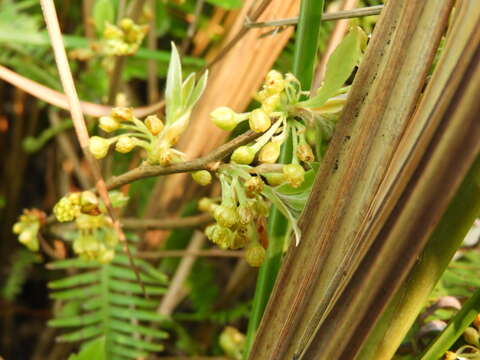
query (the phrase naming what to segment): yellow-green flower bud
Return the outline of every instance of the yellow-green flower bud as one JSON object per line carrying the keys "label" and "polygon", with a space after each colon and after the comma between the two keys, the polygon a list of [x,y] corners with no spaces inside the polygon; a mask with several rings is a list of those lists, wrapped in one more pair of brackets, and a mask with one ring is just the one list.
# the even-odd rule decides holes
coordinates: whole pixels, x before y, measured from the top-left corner
{"label": "yellow-green flower bud", "polygon": [[272,95],[281,93],[285,88],[285,80],[275,80],[268,84],[267,89],[266,89],[269,94]]}
{"label": "yellow-green flower bud", "polygon": [[211,239],[214,243],[223,248],[226,249],[231,247],[234,241],[234,237],[235,237],[234,233],[229,229],[220,225],[215,225],[215,226],[211,234]]}
{"label": "yellow-green flower bud", "polygon": [[166,132],[164,138],[165,143],[169,146],[173,146],[177,143],[179,139],[181,134],[185,131],[187,123],[182,121],[178,121],[170,125],[166,130]]}
{"label": "yellow-green flower bud", "polygon": [[203,212],[212,212],[215,205],[213,201],[209,198],[203,197],[205,198],[201,198],[198,203],[198,209]]}
{"label": "yellow-green flower bud", "polygon": [[116,107],[112,109],[111,113],[111,117],[115,120],[119,122],[125,121],[132,121],[133,119],[133,109],[128,107]]}
{"label": "yellow-green flower bud", "polygon": [[247,197],[252,198],[253,198],[258,194],[262,192],[265,184],[259,176],[253,176],[244,183]]}
{"label": "yellow-green flower bud", "polygon": [[209,240],[213,242],[213,236],[217,226],[219,226],[215,224],[214,224],[207,226],[204,231],[206,236]]}
{"label": "yellow-green flower bud", "polygon": [[79,214],[80,210],[80,206],[72,204],[67,197],[63,197],[53,208],[53,212],[59,222],[65,222],[74,220],[77,215]]}
{"label": "yellow-green flower bud", "polygon": [[270,96],[266,89],[261,89],[263,90],[258,91],[256,95],[256,100],[260,102],[261,103],[268,97]]}
{"label": "yellow-green flower bud", "polygon": [[258,243],[254,243],[246,249],[245,254],[245,259],[248,264],[253,267],[258,267],[262,265],[264,261],[265,257],[265,249]]}
{"label": "yellow-green flower bud", "polygon": [[305,162],[310,162],[314,160],[314,155],[311,147],[307,143],[303,143],[298,146],[296,152],[298,159]]}
{"label": "yellow-green flower bud", "polygon": [[237,115],[233,110],[228,107],[219,107],[210,113],[210,117],[216,126],[224,130],[229,131],[233,130],[239,122]]}
{"label": "yellow-green flower bud", "polygon": [[297,188],[303,183],[304,179],[305,171],[301,165],[297,164],[288,164],[283,166],[283,173],[286,179],[292,187]]}
{"label": "yellow-green flower bud", "polygon": [[163,122],[155,115],[150,115],[144,120],[145,124],[148,129],[153,135],[157,135],[163,130],[164,126]]}
{"label": "yellow-green flower bud", "polygon": [[90,138],[89,143],[89,149],[93,156],[98,159],[102,159],[103,158],[107,155],[110,144],[110,142],[106,139],[98,136],[94,136]]}
{"label": "yellow-green flower bud", "polygon": [[254,149],[248,146],[240,146],[233,152],[231,157],[231,161],[240,164],[245,164],[247,165],[253,162],[256,153]]}
{"label": "yellow-green flower bud", "polygon": [[280,96],[279,94],[275,94],[266,98],[262,103],[262,108],[265,112],[265,113],[269,114],[275,110],[280,103]]}
{"label": "yellow-green flower bud", "polygon": [[221,226],[229,228],[238,223],[239,219],[238,213],[237,212],[234,208],[221,205],[219,206],[218,206],[214,209],[213,216],[218,223]]}
{"label": "yellow-green flower bud", "polygon": [[271,141],[264,145],[260,151],[259,154],[258,160],[263,163],[267,163],[271,164],[275,163],[278,159],[280,154],[280,150],[281,144],[277,141]]}
{"label": "yellow-green flower bud", "polygon": [[286,181],[286,178],[284,174],[282,173],[267,173],[262,175],[266,178],[269,185],[274,186],[280,185]]}
{"label": "yellow-green flower bud", "polygon": [[117,141],[115,146],[115,150],[121,153],[127,153],[131,151],[136,146],[136,142],[134,138],[125,135],[120,137]]}
{"label": "yellow-green flower bud", "polygon": [[456,360],[457,358],[457,357],[456,353],[455,353],[451,351],[447,351],[444,356],[444,359],[447,360]]}
{"label": "yellow-green flower bud", "polygon": [[212,176],[209,171],[205,170],[201,170],[193,172],[191,174],[194,181],[203,186],[209,185],[210,184],[212,180]]}
{"label": "yellow-green flower bud", "polygon": [[111,262],[113,259],[115,255],[115,253],[114,249],[108,249],[101,252],[98,257],[98,261],[103,264],[107,264]]}
{"label": "yellow-green flower bud", "polygon": [[112,132],[116,130],[120,127],[120,123],[111,117],[109,116],[104,116],[99,119],[99,127],[103,130],[108,133]]}
{"label": "yellow-green flower bud", "polygon": [[252,130],[256,132],[263,132],[269,129],[271,125],[271,120],[269,116],[261,109],[255,109],[250,113],[249,120],[249,125],[251,129]]}
{"label": "yellow-green flower bud", "polygon": [[124,30],[128,30],[132,28],[135,25],[132,19],[128,18],[125,18],[121,19],[119,24],[122,29]]}
{"label": "yellow-green flower bud", "polygon": [[22,232],[23,228],[22,223],[20,222],[16,222],[18,223],[15,223],[12,229],[13,233],[18,235],[19,234]]}
{"label": "yellow-green flower bud", "polygon": [[255,210],[258,216],[267,216],[269,211],[269,208],[266,202],[262,200],[257,200],[255,203]]}
{"label": "yellow-green flower bud", "polygon": [[463,335],[464,340],[469,344],[478,347],[480,347],[480,341],[479,343],[480,336],[478,332],[475,328],[471,327],[467,327],[464,332]]}
{"label": "yellow-green flower bud", "polygon": [[229,358],[234,359],[242,359],[242,352],[244,351],[245,343],[245,336],[241,333],[235,328],[228,326],[222,332],[219,338],[219,343],[221,347],[228,356]]}
{"label": "yellow-green flower bud", "polygon": [[117,40],[122,38],[123,36],[123,32],[116,26],[109,23],[108,22],[105,26],[103,34],[104,38],[108,40],[116,39]]}
{"label": "yellow-green flower bud", "polygon": [[265,83],[268,85],[273,82],[276,81],[280,80],[284,80],[283,76],[279,71],[275,70],[270,70],[267,74],[265,79]]}

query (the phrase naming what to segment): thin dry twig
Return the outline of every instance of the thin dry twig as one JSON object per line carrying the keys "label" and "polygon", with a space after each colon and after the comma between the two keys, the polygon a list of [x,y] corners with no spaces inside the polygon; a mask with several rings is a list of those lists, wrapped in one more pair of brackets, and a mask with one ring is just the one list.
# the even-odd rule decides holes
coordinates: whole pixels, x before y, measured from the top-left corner
{"label": "thin dry twig", "polygon": [[190,228],[199,227],[207,224],[213,221],[212,217],[208,214],[202,214],[193,216],[176,218],[152,219],[123,218],[122,221],[124,228],[131,230],[166,229],[186,228]]}
{"label": "thin dry twig", "polygon": [[[189,255],[183,257],[172,279],[167,292],[163,298],[162,301],[157,309],[157,313],[168,316],[171,315],[175,308],[184,296],[183,285],[185,280],[189,274],[197,256]],[[195,232],[187,249],[188,252],[194,252],[201,249],[205,241],[205,235],[200,232]]]}
{"label": "thin dry twig", "polygon": [[[65,110],[70,110],[69,100],[66,95],[27,78],[1,65],[0,66],[0,79],[9,83],[27,93],[37,98],[50,104]],[[112,107],[84,101],[80,101],[80,108],[84,115],[99,117],[109,115],[112,109]],[[135,108],[133,112],[135,116],[141,118],[160,110],[164,107],[164,102],[163,100],[148,106]]]}
{"label": "thin dry twig", "polygon": [[207,250],[195,250],[197,251],[189,250],[171,250],[155,251],[151,251],[137,252],[136,256],[140,258],[150,259],[154,259],[166,257],[182,257],[186,256],[207,257],[225,257],[232,258],[230,257],[242,258],[244,255],[244,251],[238,251],[215,249],[211,249]]}
{"label": "thin dry twig", "polygon": [[[384,5],[373,6],[349,10],[345,10],[336,12],[328,13],[323,14],[322,19],[324,21],[330,21],[353,18],[369,16],[376,15],[380,14],[382,9],[383,9]],[[298,17],[294,17],[290,18],[261,22],[252,22],[248,18],[244,26],[248,28],[263,27],[268,27],[291,26],[298,24]]]}
{"label": "thin dry twig", "polygon": [[124,249],[128,256],[130,264],[136,275],[137,280],[146,296],[145,288],[128,247],[125,235],[121,229],[121,225],[115,213],[111,203],[105,183],[101,175],[100,169],[98,164],[88,149],[89,141],[88,131],[85,122],[76,90],[72,74],[69,65],[64,45],[55,7],[53,0],[41,0],[41,4],[42,10],[54,51],[55,58],[63,87],[68,100],[73,123],[81,147],[95,180],[97,190],[105,205],[109,215],[113,222],[114,228],[118,237],[120,242],[124,244]]}

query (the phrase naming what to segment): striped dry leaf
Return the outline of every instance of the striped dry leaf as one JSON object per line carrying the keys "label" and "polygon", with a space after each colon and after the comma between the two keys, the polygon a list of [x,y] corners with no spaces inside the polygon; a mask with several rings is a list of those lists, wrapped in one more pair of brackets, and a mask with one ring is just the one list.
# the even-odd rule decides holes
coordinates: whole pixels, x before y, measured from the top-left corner
{"label": "striped dry leaf", "polygon": [[[303,216],[303,238],[299,247],[291,250],[284,265],[261,326],[250,359],[290,359],[305,349],[353,274],[373,241],[367,242],[359,236],[363,227],[370,220],[367,216],[371,203],[376,197],[403,134],[410,121],[442,34],[445,28],[453,1],[439,2],[433,0],[421,2],[388,2],[380,17],[369,46],[355,79],[344,113],[335,133]],[[341,358],[335,353],[328,353],[325,359]],[[327,323],[334,327],[344,324]]]}

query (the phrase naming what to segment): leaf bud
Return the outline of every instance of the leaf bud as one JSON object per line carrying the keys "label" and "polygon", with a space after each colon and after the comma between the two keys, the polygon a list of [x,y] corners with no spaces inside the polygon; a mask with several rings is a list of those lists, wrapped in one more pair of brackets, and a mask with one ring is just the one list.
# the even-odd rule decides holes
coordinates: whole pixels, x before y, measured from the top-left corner
{"label": "leaf bud", "polygon": [[256,153],[254,149],[248,146],[240,146],[233,152],[231,157],[231,161],[239,164],[243,164],[247,165],[253,162]]}
{"label": "leaf bud", "polygon": [[148,129],[153,135],[157,135],[163,130],[164,126],[163,122],[155,115],[150,115],[144,120],[145,124]]}
{"label": "leaf bud", "polygon": [[89,149],[93,156],[97,159],[101,159],[105,157],[107,155],[110,144],[110,142],[106,139],[98,136],[94,136],[89,139]]}
{"label": "leaf bud", "polygon": [[135,139],[129,136],[125,135],[124,135],[120,137],[119,137],[117,141],[115,146],[115,150],[121,153],[127,153],[131,151],[136,146],[136,142]]}
{"label": "leaf bud", "polygon": [[247,248],[245,252],[245,259],[248,264],[253,267],[258,267],[262,265],[264,261],[265,255],[265,249],[258,243],[254,243]]}
{"label": "leaf bud", "polygon": [[297,188],[303,183],[304,179],[305,171],[301,165],[297,164],[288,164],[283,166],[283,173],[286,179],[292,187]]}
{"label": "leaf bud", "polygon": [[103,130],[108,133],[112,132],[118,129],[120,126],[119,122],[109,116],[104,116],[99,119],[99,127]]}
{"label": "leaf bud", "polygon": [[239,122],[237,115],[231,108],[227,107],[219,107],[210,113],[210,117],[216,126],[224,130],[229,131],[233,130]]}
{"label": "leaf bud", "polygon": [[249,125],[251,129],[252,130],[256,132],[263,132],[269,129],[271,125],[271,121],[270,117],[266,114],[266,112],[261,109],[255,109],[250,113],[249,120]]}
{"label": "leaf bud", "polygon": [[210,184],[212,180],[212,176],[210,172],[206,170],[200,170],[198,171],[192,172],[191,174],[194,181],[203,186],[209,185]]}
{"label": "leaf bud", "polygon": [[259,153],[259,157],[258,158],[260,162],[265,163],[273,164],[274,163],[278,160],[280,153],[280,148],[281,144],[277,141],[271,141],[269,142],[263,146]]}

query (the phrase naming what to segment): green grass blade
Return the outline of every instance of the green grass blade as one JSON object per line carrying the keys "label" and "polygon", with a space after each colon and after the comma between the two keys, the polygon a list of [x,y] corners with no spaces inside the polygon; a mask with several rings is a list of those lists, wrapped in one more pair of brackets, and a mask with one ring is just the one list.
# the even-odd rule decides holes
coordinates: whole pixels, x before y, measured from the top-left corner
{"label": "green grass blade", "polygon": [[433,342],[426,351],[418,360],[436,360],[441,358],[445,353],[456,341],[463,333],[466,328],[470,325],[480,311],[480,289],[477,289],[476,291],[462,307],[462,308],[450,322],[447,327]]}

